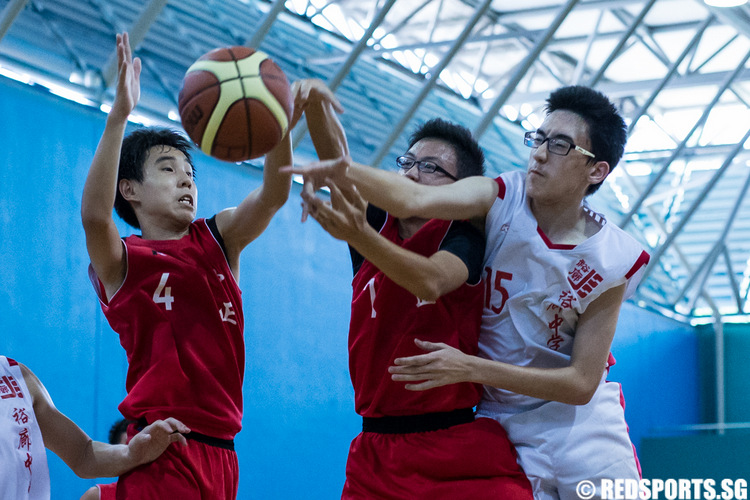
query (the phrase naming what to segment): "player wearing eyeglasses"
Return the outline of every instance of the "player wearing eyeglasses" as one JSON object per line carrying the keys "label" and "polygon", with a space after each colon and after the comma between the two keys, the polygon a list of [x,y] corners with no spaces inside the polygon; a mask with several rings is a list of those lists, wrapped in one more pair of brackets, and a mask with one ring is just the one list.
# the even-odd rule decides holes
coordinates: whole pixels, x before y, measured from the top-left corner
{"label": "player wearing eyeglasses", "polygon": [[[467,222],[430,220],[419,217],[397,218],[367,203],[351,187],[331,185],[331,202],[325,202],[309,192],[303,196],[313,216],[330,235],[349,242],[354,272],[351,319],[349,333],[349,362],[356,412],[363,417],[363,431],[351,442],[342,497],[346,499],[481,499],[532,500],[531,487],[517,463],[515,453],[501,425],[491,418],[475,419],[473,408],[479,401],[483,390],[479,384],[463,383],[448,385],[432,391],[408,391],[403,384],[392,380],[387,370],[396,358],[420,353],[415,338],[429,338],[470,354],[477,354],[483,290],[481,280],[484,239],[480,231]],[[484,171],[484,154],[466,128],[437,118],[420,125],[410,138],[408,151],[396,161],[402,180],[415,185],[441,186]],[[320,158],[335,157],[347,152],[345,134],[326,102],[308,106],[305,112],[311,135]]]}
{"label": "player wearing eyeglasses", "polygon": [[577,498],[576,485],[586,479],[599,488],[602,479],[639,479],[640,468],[627,432],[619,384],[605,382],[614,360],[609,352],[621,304],[636,288],[649,257],[636,240],[590,209],[584,198],[596,191],[623,155],[626,138],[625,122],[605,95],[586,87],[572,86],[553,91],[547,102],[547,115],[537,131],[525,134],[524,143],[532,148],[526,172],[508,172],[495,179],[473,177],[435,188],[407,182],[383,171],[357,165],[346,159],[309,166],[309,170],[299,170],[315,184],[325,176],[337,183],[353,182],[365,198],[397,217],[461,219],[484,217],[486,240],[484,267],[485,294],[478,356],[469,355],[443,343],[416,340],[416,345],[428,353],[396,360],[390,370],[394,381],[404,382],[408,390],[423,391],[463,382],[484,383],[485,392],[476,414],[496,419],[505,427],[518,452],[519,460],[539,499]]}

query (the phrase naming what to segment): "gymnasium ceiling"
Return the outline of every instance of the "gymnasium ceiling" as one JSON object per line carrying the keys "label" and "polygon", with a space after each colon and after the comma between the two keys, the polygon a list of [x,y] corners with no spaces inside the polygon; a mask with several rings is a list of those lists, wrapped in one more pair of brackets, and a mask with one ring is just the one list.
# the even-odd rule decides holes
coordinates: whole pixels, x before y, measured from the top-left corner
{"label": "gymnasium ceiling", "polygon": [[[342,118],[355,160],[387,168],[404,148],[409,130],[418,122],[437,115],[466,124],[479,138],[490,162],[488,176],[524,167],[528,152],[521,144],[522,134],[540,124],[544,98],[556,87],[576,83],[594,86],[614,99],[628,120],[630,136],[625,158],[590,203],[645,244],[653,258],[634,300],[637,305],[683,320],[705,321],[717,316],[726,321],[746,321],[750,283],[750,209],[744,198],[750,182],[750,66],[750,5],[728,8],[709,7],[699,0],[292,0],[271,2],[247,0],[0,0],[0,75],[29,83],[43,91],[107,110],[115,76],[114,34],[126,30],[144,63],[142,99],[134,119],[146,123],[170,123],[177,127],[176,98],[185,69],[200,55],[218,46],[247,45],[268,52],[292,79],[316,76],[330,83],[347,110]],[[304,163],[315,156],[302,126],[294,132],[297,162]]]}

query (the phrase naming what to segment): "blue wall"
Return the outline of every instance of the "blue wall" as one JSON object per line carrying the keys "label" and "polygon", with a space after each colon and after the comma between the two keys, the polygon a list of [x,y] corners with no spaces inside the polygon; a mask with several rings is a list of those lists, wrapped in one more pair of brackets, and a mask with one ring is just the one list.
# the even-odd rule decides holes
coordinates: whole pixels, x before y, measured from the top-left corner
{"label": "blue wall", "polygon": [[[0,352],[27,364],[44,382],[59,408],[96,439],[106,440],[108,427],[119,415],[116,408],[124,393],[125,358],[116,338],[103,317],[85,271],[88,264],[79,212],[83,182],[104,124],[103,113],[61,100],[40,91],[5,80],[0,81],[0,138],[0,251],[4,259],[0,271]],[[351,274],[345,245],[330,238],[315,223],[299,224],[298,188],[294,188],[291,198],[264,234],[243,252],[241,282],[245,310],[247,355],[244,428],[237,438],[241,474],[240,498],[288,498],[331,499],[340,494],[348,445],[360,424],[353,410],[353,398],[347,370],[346,342]],[[636,444],[654,428],[699,421],[702,406],[696,333],[690,328],[626,304],[612,350],[618,361],[609,378],[623,383],[631,434]],[[221,163],[198,154],[199,216],[208,216],[239,201],[261,181],[257,170]],[[54,499],[76,499],[93,481],[79,480],[53,455],[49,453]]]}
{"label": "blue wall", "polygon": [[[701,391],[702,380],[712,375],[699,370],[699,344],[696,332],[691,327],[626,303],[622,309],[611,351],[616,359],[616,365],[610,369],[609,379],[621,383],[626,403],[626,419],[630,429],[631,438],[639,452],[642,438],[666,428],[701,422],[701,408],[704,403]],[[644,468],[644,477],[649,472]]]}

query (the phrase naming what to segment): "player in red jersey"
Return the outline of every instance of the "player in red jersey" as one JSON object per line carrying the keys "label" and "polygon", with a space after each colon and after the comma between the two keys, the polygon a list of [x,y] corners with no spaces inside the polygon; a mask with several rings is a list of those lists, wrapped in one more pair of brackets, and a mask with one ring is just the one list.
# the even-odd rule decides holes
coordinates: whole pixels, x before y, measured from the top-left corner
{"label": "player in red jersey", "polygon": [[[129,362],[126,384],[128,394],[119,407],[124,417],[135,422],[128,434],[166,415],[173,415],[191,428],[189,447],[168,450],[159,460],[120,477],[116,498],[160,499],[173,497],[185,500],[204,498],[223,499],[236,498],[239,475],[233,439],[241,427],[244,362],[243,313],[238,281],[241,250],[264,231],[276,211],[287,201],[292,176],[277,169],[292,162],[291,143],[288,135],[266,157],[263,184],[252,192],[235,208],[225,209],[209,219],[196,219],[197,191],[189,143],[181,135],[166,129],[138,129],[123,140],[127,119],[140,97],[140,60],[132,57],[127,34],[117,36],[119,73],[116,96],[85,184],[82,203],[82,217],[91,264],[90,273],[108,322],[119,335]],[[141,230],[141,235],[121,239],[111,213],[113,205],[124,221]]]}
{"label": "player in red jersey", "polygon": [[[391,380],[387,370],[395,358],[419,353],[413,339],[424,336],[471,354],[476,354],[482,305],[481,266],[485,238],[469,223],[412,218],[398,219],[364,202],[358,194],[332,185],[330,205],[307,193],[304,197],[311,214],[327,232],[349,243],[354,267],[352,310],[349,337],[349,363],[357,413],[363,417],[363,432],[351,442],[342,499],[367,498],[412,499],[416,498],[531,499],[531,490],[503,428],[492,419],[475,419],[472,407],[480,401],[481,386],[474,384],[456,384],[434,391],[414,392]],[[448,184],[459,178],[483,174],[484,155],[466,128],[438,119],[423,124],[412,136],[407,153],[396,160],[404,176],[415,182],[430,185]],[[347,152],[345,135],[330,108],[324,103],[305,110],[310,132],[320,158],[334,157]]]}

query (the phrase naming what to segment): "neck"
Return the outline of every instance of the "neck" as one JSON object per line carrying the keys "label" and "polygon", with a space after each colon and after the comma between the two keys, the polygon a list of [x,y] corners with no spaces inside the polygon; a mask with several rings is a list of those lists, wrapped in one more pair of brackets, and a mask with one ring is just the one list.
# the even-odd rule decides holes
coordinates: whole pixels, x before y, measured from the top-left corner
{"label": "neck", "polygon": [[539,227],[552,242],[558,244],[578,244],[590,236],[587,226],[587,218],[580,200],[577,204],[552,204],[546,205],[529,199],[530,207]]}
{"label": "neck", "polygon": [[180,239],[189,233],[190,226],[184,227],[166,227],[161,225],[157,225],[141,224],[141,235],[143,239],[150,240],[176,240]]}
{"label": "neck", "polygon": [[411,237],[426,223],[428,219],[424,219],[415,217],[410,217],[412,218],[398,219],[398,224],[399,236],[403,239],[407,239]]}

